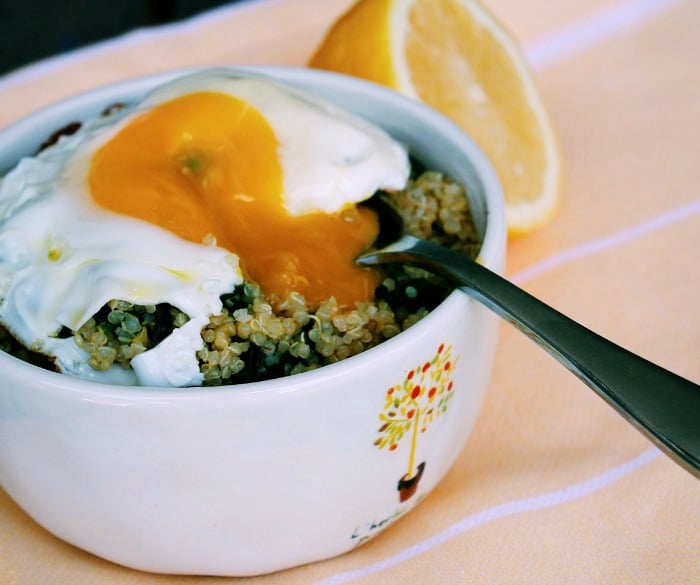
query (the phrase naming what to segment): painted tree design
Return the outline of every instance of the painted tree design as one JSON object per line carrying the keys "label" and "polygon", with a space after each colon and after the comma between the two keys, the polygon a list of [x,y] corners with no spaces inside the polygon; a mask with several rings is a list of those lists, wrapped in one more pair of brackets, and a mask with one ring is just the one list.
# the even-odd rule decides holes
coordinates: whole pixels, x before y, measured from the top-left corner
{"label": "painted tree design", "polygon": [[[380,449],[396,450],[400,442],[406,435],[410,436],[410,445],[407,472],[398,483],[400,492],[402,483],[421,474],[425,463],[421,463],[417,469],[415,463],[416,448],[419,434],[424,433],[435,418],[446,412],[450,401],[454,393],[452,375],[457,361],[451,357],[452,346],[442,343],[431,360],[417,366],[409,371],[402,382],[387,389],[383,411],[379,415],[381,425],[378,430],[380,437],[373,443]],[[416,486],[412,490],[404,499],[411,496]]]}

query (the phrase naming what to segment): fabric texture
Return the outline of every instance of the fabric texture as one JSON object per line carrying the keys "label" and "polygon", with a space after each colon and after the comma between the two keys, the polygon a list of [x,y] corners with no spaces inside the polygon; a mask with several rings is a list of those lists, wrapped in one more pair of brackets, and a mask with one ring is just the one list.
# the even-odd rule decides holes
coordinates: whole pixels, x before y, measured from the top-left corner
{"label": "fabric texture", "polygon": [[[415,510],[368,544],[337,558],[257,578],[221,579],[151,575],[114,565],[64,543],[38,526],[0,490],[0,585],[64,584],[142,585],[218,583],[312,585],[422,583],[681,584],[700,583],[700,482],[663,455],[583,384],[511,326],[501,326],[494,376],[474,433],[446,478]],[[535,71],[559,135],[566,171],[562,206],[554,221],[539,231],[509,242],[506,276],[538,297],[614,341],[696,382],[700,381],[700,266],[700,164],[700,34],[700,3],[695,0],[490,0],[489,6],[522,44]],[[265,0],[222,7],[177,24],[135,31],[117,39],[49,59],[0,77],[0,128],[51,102],[87,89],[134,76],[194,65],[233,64],[303,65],[331,23],[351,2],[344,0]]]}

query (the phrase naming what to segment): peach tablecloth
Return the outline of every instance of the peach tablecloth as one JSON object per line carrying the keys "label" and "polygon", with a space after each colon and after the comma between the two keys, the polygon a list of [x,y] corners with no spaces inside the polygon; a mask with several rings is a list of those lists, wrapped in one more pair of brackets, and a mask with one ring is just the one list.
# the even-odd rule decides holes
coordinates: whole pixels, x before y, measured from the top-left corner
{"label": "peach tablecloth", "polygon": [[[517,331],[503,325],[493,380],[476,431],[448,476],[414,511],[369,544],[339,558],[257,578],[233,579],[150,575],[116,566],[66,544],[41,529],[0,490],[0,581],[3,585],[64,584],[144,585],[218,583],[313,585],[419,583],[700,584],[700,483],[665,457],[580,382]],[[700,1],[688,0],[490,0],[490,6],[521,41],[536,72],[560,136],[567,172],[563,206],[557,218],[543,230],[509,243],[507,273],[512,280],[597,331],[695,381],[700,381],[700,76]],[[264,0],[225,7],[173,26],[136,31],[118,39],[33,65],[0,78],[0,127],[59,98],[112,81],[156,71],[202,64],[303,64],[331,21],[351,2],[347,0]]]}

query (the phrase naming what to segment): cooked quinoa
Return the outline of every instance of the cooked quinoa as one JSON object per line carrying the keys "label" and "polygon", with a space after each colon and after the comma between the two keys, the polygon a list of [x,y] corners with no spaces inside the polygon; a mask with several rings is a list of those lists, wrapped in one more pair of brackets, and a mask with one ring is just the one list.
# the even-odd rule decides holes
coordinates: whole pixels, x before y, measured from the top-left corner
{"label": "cooked quinoa", "polygon": [[[197,354],[204,385],[232,384],[269,379],[303,372],[350,357],[402,332],[425,316],[449,294],[450,288],[437,278],[419,269],[399,266],[389,266],[382,269],[383,280],[375,292],[375,301],[359,303],[352,309],[340,308],[334,298],[327,299],[312,311],[301,295],[293,295],[274,309],[257,284],[248,281],[222,297],[223,312],[212,317],[201,333],[204,346]],[[141,306],[115,298],[76,331],[63,330],[59,336],[74,337],[76,344],[88,354],[90,366],[98,370],[106,370],[115,364],[128,369],[133,357],[157,344],[189,319],[187,315],[171,305]],[[479,242],[464,188],[437,171],[415,172],[404,190],[386,194],[402,215],[408,233],[440,243],[472,257],[477,257]],[[0,349],[42,366],[51,367],[50,360],[21,346],[4,328],[0,326]]]}

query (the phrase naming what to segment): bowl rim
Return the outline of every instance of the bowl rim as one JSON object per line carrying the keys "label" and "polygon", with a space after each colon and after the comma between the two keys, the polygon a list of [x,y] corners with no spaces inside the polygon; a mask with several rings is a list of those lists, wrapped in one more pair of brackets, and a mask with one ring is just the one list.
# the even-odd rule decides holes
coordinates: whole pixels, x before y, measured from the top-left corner
{"label": "bowl rim", "polygon": [[[501,185],[490,161],[469,135],[442,114],[423,104],[378,84],[343,74],[303,67],[255,65],[257,66],[203,67],[183,68],[121,80],[64,98],[34,112],[0,130],[0,177],[19,161],[16,154],[13,164],[6,169],[7,158],[2,155],[3,144],[20,144],[19,150],[40,146],[26,139],[27,132],[36,126],[49,125],[55,129],[75,120],[77,113],[82,121],[98,114],[102,110],[85,110],[85,102],[89,105],[114,103],[115,98],[127,101],[137,99],[155,87],[184,75],[205,71],[217,71],[267,77],[279,82],[302,85],[309,80],[328,89],[359,94],[426,120],[450,141],[458,144],[467,154],[483,186],[485,213],[482,245],[479,255],[479,262],[499,272],[506,241],[505,206]],[[28,384],[40,384],[58,391],[66,390],[89,398],[141,400],[198,400],[206,396],[236,394],[242,396],[265,394],[275,395],[302,391],[313,380],[314,387],[344,375],[347,370],[378,359],[377,353],[390,353],[410,335],[418,338],[441,314],[451,312],[455,305],[464,301],[465,293],[455,290],[424,318],[396,336],[358,354],[314,370],[267,380],[218,386],[162,387],[123,385],[84,379],[44,369],[0,350],[0,371],[13,367]]]}

